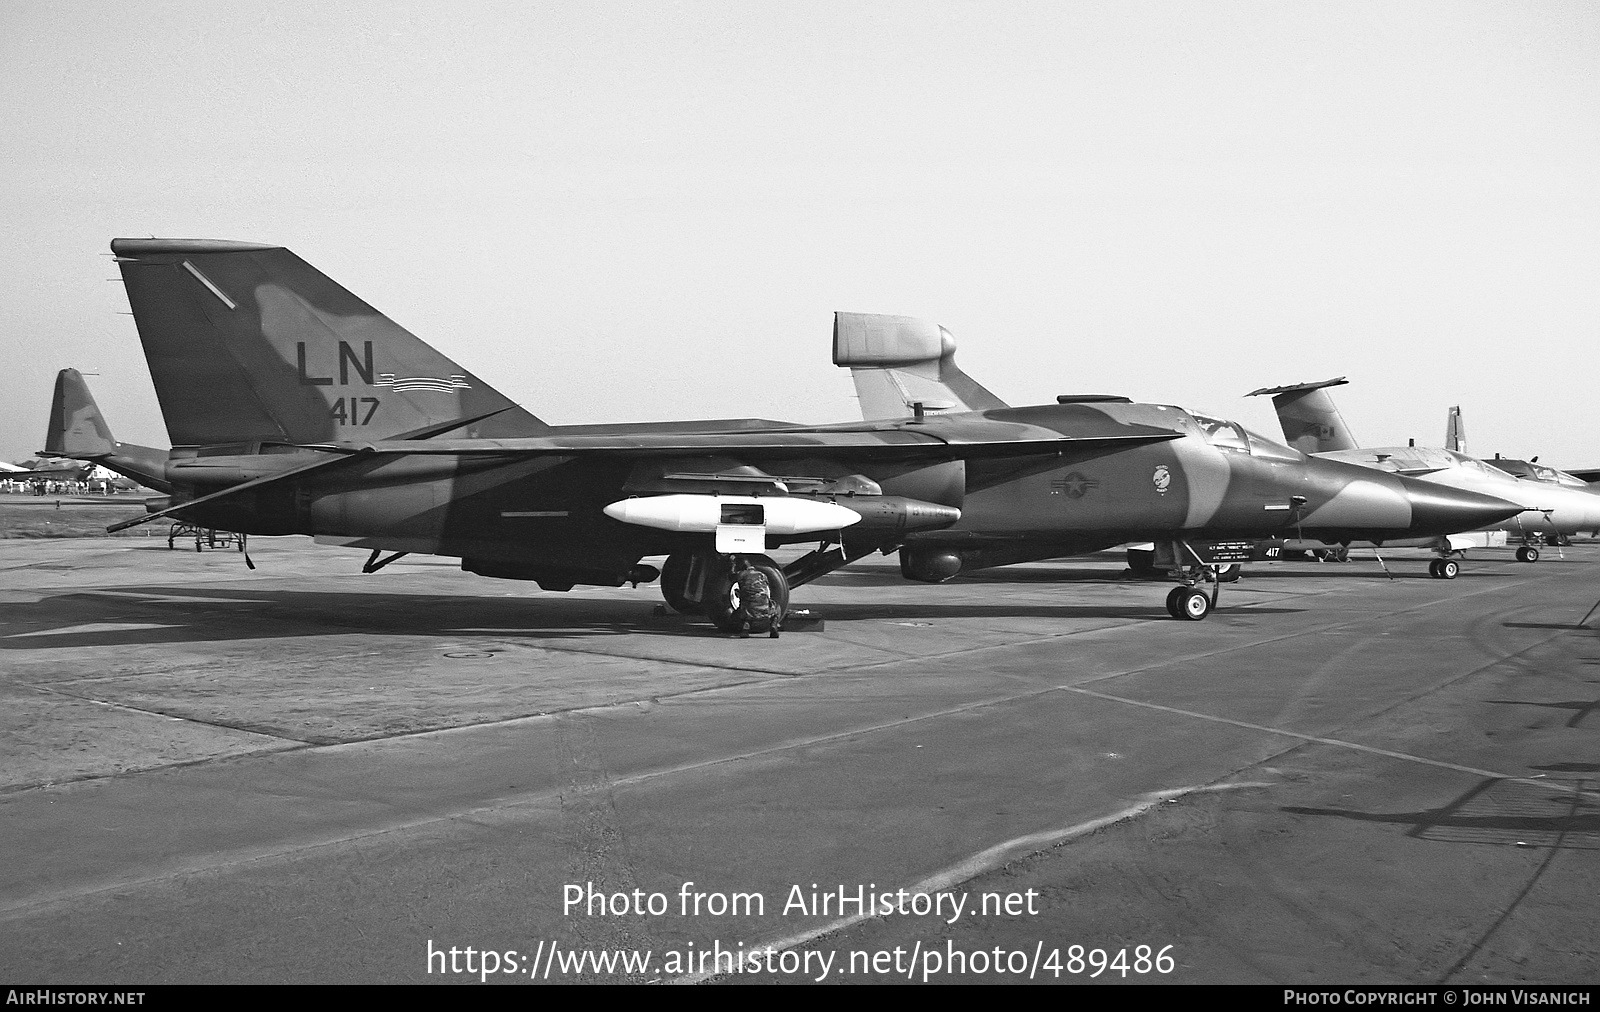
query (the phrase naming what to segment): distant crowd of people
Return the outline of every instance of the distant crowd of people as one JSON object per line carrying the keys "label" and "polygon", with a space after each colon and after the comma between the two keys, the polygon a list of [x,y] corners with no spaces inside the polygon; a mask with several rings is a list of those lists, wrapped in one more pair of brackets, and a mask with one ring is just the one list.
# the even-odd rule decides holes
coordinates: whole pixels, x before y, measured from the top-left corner
{"label": "distant crowd of people", "polygon": [[22,494],[40,496],[75,495],[109,495],[117,492],[118,488],[112,479],[97,479],[75,482],[50,480],[42,481],[32,481],[11,476],[0,478],[0,492],[8,494]]}

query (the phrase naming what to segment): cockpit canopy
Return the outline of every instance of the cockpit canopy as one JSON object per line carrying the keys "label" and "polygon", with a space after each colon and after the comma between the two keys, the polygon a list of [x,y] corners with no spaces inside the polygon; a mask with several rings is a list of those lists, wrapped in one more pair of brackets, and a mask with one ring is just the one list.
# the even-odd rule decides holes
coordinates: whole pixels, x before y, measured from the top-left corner
{"label": "cockpit canopy", "polygon": [[1528,461],[1506,458],[1498,458],[1488,462],[1500,470],[1519,478],[1553,484],[1583,487],[1588,484],[1577,477],[1560,470]]}
{"label": "cockpit canopy", "polygon": [[1301,452],[1263,436],[1235,422],[1197,413],[1189,413],[1200,428],[1202,434],[1210,444],[1222,450],[1247,454],[1265,459],[1296,462],[1306,459]]}

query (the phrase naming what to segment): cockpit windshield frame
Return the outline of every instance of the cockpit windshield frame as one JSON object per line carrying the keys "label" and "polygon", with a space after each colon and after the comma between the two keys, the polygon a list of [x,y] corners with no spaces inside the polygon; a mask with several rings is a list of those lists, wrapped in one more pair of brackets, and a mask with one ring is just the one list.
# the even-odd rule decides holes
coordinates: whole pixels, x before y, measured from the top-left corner
{"label": "cockpit windshield frame", "polygon": [[1247,454],[1254,457],[1287,462],[1299,462],[1307,459],[1303,453],[1251,430],[1236,422],[1205,414],[1190,412],[1205,439],[1213,446],[1225,451]]}

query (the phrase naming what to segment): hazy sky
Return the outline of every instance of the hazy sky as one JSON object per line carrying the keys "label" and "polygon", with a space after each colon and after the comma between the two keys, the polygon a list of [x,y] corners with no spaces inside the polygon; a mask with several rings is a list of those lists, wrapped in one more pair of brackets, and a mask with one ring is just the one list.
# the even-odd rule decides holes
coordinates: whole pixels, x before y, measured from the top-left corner
{"label": "hazy sky", "polygon": [[1357,438],[1366,443],[1441,442],[1448,405],[1464,406],[1470,450],[1600,466],[1594,424],[1600,295],[1600,5],[1573,3],[771,3],[73,3],[0,2],[0,459],[17,460],[40,447],[56,370],[82,368],[119,439],[169,445],[108,244],[113,236],[209,237],[282,243],[545,419],[556,423],[749,415],[819,422],[855,417],[850,378],[828,361],[833,310],[927,316],[955,332],[964,369],[1013,404],[1049,401],[1059,392],[1106,392],[1212,410],[1276,434],[1269,403],[1241,396],[1257,386],[1349,375],[1336,397]]}

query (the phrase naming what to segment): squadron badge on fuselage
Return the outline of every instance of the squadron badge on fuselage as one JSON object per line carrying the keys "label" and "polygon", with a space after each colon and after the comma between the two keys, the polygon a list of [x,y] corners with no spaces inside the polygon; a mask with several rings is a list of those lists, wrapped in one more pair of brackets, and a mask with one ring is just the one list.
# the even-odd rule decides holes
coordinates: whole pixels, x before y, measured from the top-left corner
{"label": "squadron badge on fuselage", "polygon": [[1169,469],[1166,465],[1158,465],[1155,469],[1152,478],[1155,487],[1159,494],[1165,495],[1171,483],[1171,477]]}

